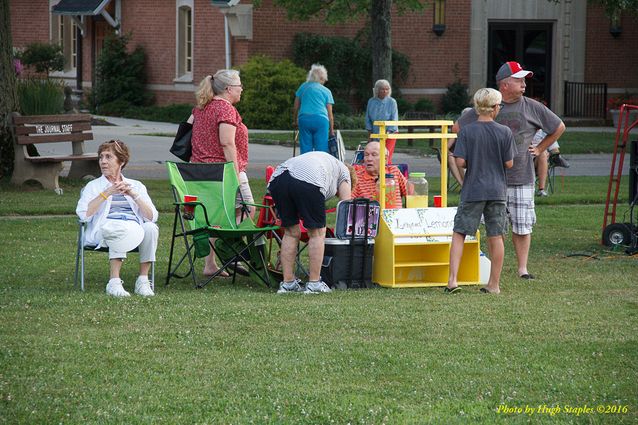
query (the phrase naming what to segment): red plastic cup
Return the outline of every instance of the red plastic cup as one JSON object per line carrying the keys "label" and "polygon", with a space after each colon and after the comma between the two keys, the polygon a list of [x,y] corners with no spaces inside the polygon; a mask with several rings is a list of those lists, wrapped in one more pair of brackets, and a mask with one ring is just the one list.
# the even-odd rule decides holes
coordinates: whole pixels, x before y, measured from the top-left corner
{"label": "red plastic cup", "polygon": [[[194,215],[194,206],[186,205],[184,205],[184,217],[187,219],[193,219]],[[198,196],[192,195],[184,195],[184,202],[193,202],[198,200]]]}
{"label": "red plastic cup", "polygon": [[436,195],[433,197],[434,201],[434,207],[441,207],[442,205],[442,196],[438,195]]}

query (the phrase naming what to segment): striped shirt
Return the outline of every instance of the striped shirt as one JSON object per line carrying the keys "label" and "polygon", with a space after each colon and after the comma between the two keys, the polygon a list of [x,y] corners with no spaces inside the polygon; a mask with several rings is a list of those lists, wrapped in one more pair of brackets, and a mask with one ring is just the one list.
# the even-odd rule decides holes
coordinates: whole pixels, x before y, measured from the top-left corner
{"label": "striped shirt", "polygon": [[339,185],[343,182],[351,183],[349,171],[345,164],[328,153],[317,151],[313,151],[288,159],[277,167],[270,178],[270,182],[276,177],[288,171],[290,176],[296,179],[313,185],[318,187],[326,200],[330,199],[337,194]]}
{"label": "striped shirt", "polygon": [[126,197],[122,194],[117,194],[112,195],[111,204],[109,212],[107,216],[108,219],[118,219],[125,220],[138,221],[138,220],[130,204]]}

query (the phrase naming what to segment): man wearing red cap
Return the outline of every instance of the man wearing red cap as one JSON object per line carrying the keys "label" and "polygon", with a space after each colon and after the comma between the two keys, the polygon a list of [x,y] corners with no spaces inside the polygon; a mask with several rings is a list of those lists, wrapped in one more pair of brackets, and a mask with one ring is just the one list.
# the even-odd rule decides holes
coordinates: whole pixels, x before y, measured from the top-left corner
{"label": "man wearing red cap", "polygon": [[[506,171],[507,185],[507,205],[512,231],[512,239],[518,262],[518,275],[524,279],[535,279],[527,268],[532,229],[536,221],[534,206],[534,184],[535,178],[534,157],[539,155],[561,136],[565,129],[565,125],[560,118],[540,102],[524,96],[526,85],[525,79],[533,77],[533,72],[524,70],[519,63],[511,61],[502,65],[496,75],[498,88],[502,95],[504,105],[496,119],[498,123],[508,126],[514,135],[517,149],[513,167]],[[456,130],[477,120],[477,114],[472,109],[462,115],[455,125]],[[542,130],[548,135],[535,146],[531,143],[538,129]]]}

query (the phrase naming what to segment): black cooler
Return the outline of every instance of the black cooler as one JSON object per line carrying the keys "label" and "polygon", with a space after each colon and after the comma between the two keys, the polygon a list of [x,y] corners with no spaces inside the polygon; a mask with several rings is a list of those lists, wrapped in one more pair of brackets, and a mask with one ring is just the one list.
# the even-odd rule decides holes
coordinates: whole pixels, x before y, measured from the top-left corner
{"label": "black cooler", "polygon": [[365,288],[372,287],[372,267],[374,247],[374,240],[378,227],[380,210],[378,202],[365,199],[357,199],[350,201],[341,201],[337,206],[337,216],[335,232],[337,238],[326,238],[325,243],[324,259],[322,264],[321,275],[323,281],[333,288],[341,289],[356,288]]}

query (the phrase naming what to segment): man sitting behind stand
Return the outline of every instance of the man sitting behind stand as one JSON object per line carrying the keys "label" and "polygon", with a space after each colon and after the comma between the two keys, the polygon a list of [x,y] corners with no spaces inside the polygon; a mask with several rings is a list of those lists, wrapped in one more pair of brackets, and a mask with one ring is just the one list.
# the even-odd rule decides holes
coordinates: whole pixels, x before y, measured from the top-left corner
{"label": "man sitting behind stand", "polygon": [[[370,141],[365,145],[363,166],[359,166],[355,167],[357,178],[357,183],[353,190],[352,195],[353,198],[367,198],[373,200],[378,200],[379,188],[380,152],[380,143],[377,141]],[[386,165],[386,173],[392,173],[399,189],[395,193],[395,205],[402,205],[402,200],[407,194],[407,180],[398,167],[391,165]]]}

